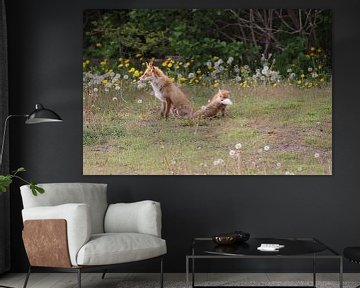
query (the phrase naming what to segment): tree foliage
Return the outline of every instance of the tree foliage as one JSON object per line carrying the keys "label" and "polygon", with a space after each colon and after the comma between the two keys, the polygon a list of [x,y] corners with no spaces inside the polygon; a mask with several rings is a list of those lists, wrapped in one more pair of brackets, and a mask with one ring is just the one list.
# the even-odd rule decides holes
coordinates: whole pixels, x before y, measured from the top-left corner
{"label": "tree foliage", "polygon": [[319,48],[327,55],[327,66],[331,69],[331,29],[332,17],[330,10],[294,9],[210,9],[203,10],[194,9],[133,9],[129,10],[85,10],[84,15],[84,59],[116,59],[120,57],[130,58],[140,54],[144,57],[149,58],[153,57],[162,59],[168,56],[182,57],[199,61],[207,61],[211,56],[228,57],[234,57],[241,64],[250,64],[257,61],[259,54],[273,54],[277,60],[279,66],[291,63],[298,63],[306,62],[306,55],[312,47]]}

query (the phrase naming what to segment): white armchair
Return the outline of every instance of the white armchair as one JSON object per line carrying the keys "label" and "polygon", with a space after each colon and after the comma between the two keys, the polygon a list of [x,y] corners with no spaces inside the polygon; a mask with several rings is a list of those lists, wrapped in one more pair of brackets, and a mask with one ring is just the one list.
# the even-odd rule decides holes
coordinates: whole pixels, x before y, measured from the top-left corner
{"label": "white armchair", "polygon": [[81,287],[81,271],[106,270],[122,263],[144,260],[152,258],[159,257],[161,264],[160,283],[163,288],[163,280],[162,257],[167,252],[166,241],[161,238],[161,211],[159,202],[147,201],[107,205],[106,184],[80,183],[55,183],[38,185],[45,189],[45,193],[34,197],[28,185],[22,186],[21,191],[24,208],[22,212],[24,224],[23,237],[24,244],[30,264],[29,270],[24,284],[26,288],[31,271],[40,267],[52,268],[61,271],[78,272],[78,287]]}

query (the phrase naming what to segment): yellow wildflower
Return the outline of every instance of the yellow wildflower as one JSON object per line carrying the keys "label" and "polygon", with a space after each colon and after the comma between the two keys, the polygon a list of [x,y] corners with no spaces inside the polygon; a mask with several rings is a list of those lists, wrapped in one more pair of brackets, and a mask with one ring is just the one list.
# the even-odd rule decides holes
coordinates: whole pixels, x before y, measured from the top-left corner
{"label": "yellow wildflower", "polygon": [[170,68],[174,65],[170,62],[170,63],[167,64],[167,67]]}
{"label": "yellow wildflower", "polygon": [[133,66],[129,71],[129,73],[131,73],[135,72],[135,68]]}
{"label": "yellow wildflower", "polygon": [[120,68],[124,66],[121,62],[118,66]]}
{"label": "yellow wildflower", "polygon": [[126,63],[125,66],[127,69],[129,67],[129,63]]}
{"label": "yellow wildflower", "polygon": [[102,44],[100,43],[96,43],[95,47],[96,46],[98,48],[102,47]]}
{"label": "yellow wildflower", "polygon": [[201,74],[201,70],[200,69],[196,71],[197,74]]}
{"label": "yellow wildflower", "polygon": [[303,78],[306,76],[303,74],[302,73],[300,77]]}
{"label": "yellow wildflower", "polygon": [[134,75],[135,77],[139,77],[140,76],[140,72],[137,70],[135,70]]}
{"label": "yellow wildflower", "polygon": [[137,54],[136,55],[136,56],[134,57],[139,58],[143,55],[139,53]]}
{"label": "yellow wildflower", "polygon": [[303,81],[299,80],[298,79],[297,84],[301,84],[302,82]]}
{"label": "yellow wildflower", "polygon": [[219,86],[219,83],[215,82],[217,83],[214,83],[213,85],[215,88]]}
{"label": "yellow wildflower", "polygon": [[167,62],[165,60],[162,64],[163,67],[166,67],[167,66]]}
{"label": "yellow wildflower", "polygon": [[311,49],[311,51],[315,51],[315,47],[311,47],[310,51]]}
{"label": "yellow wildflower", "polygon": [[107,79],[103,79],[102,82],[103,84],[107,84],[108,82],[108,80]]}

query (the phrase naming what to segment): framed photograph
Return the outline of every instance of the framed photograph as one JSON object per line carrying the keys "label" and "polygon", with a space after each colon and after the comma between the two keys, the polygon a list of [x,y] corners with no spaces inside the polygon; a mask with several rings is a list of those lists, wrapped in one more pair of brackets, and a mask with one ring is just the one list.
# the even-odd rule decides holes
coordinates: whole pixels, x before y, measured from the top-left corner
{"label": "framed photograph", "polygon": [[83,14],[83,175],[332,175],[332,11],[311,9],[149,9],[85,10]]}

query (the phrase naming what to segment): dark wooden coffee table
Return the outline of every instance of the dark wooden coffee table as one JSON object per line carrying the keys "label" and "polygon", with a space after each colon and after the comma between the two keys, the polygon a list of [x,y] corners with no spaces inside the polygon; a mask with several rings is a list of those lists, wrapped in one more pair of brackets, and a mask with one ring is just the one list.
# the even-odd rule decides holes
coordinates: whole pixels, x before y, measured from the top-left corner
{"label": "dark wooden coffee table", "polygon": [[[205,287],[201,286],[195,285],[195,260],[208,259],[214,259],[212,260],[229,258],[236,259],[260,259],[264,260],[269,259],[308,259],[312,259],[313,277],[313,285],[309,286],[292,286],[295,287],[312,287],[316,288],[316,260],[325,259],[334,259],[339,261],[339,287],[343,288],[343,260],[342,255],[338,254],[337,252],[315,238],[284,238],[280,239],[276,238],[250,238],[247,242],[226,246],[220,246],[214,243],[211,238],[194,238],[191,251],[186,257],[186,287],[189,287],[189,272],[191,267],[192,281],[191,287]],[[277,252],[263,252],[256,249],[263,243],[274,243],[284,245],[284,248],[279,249]],[[247,286],[230,286],[233,287],[249,287]]]}

